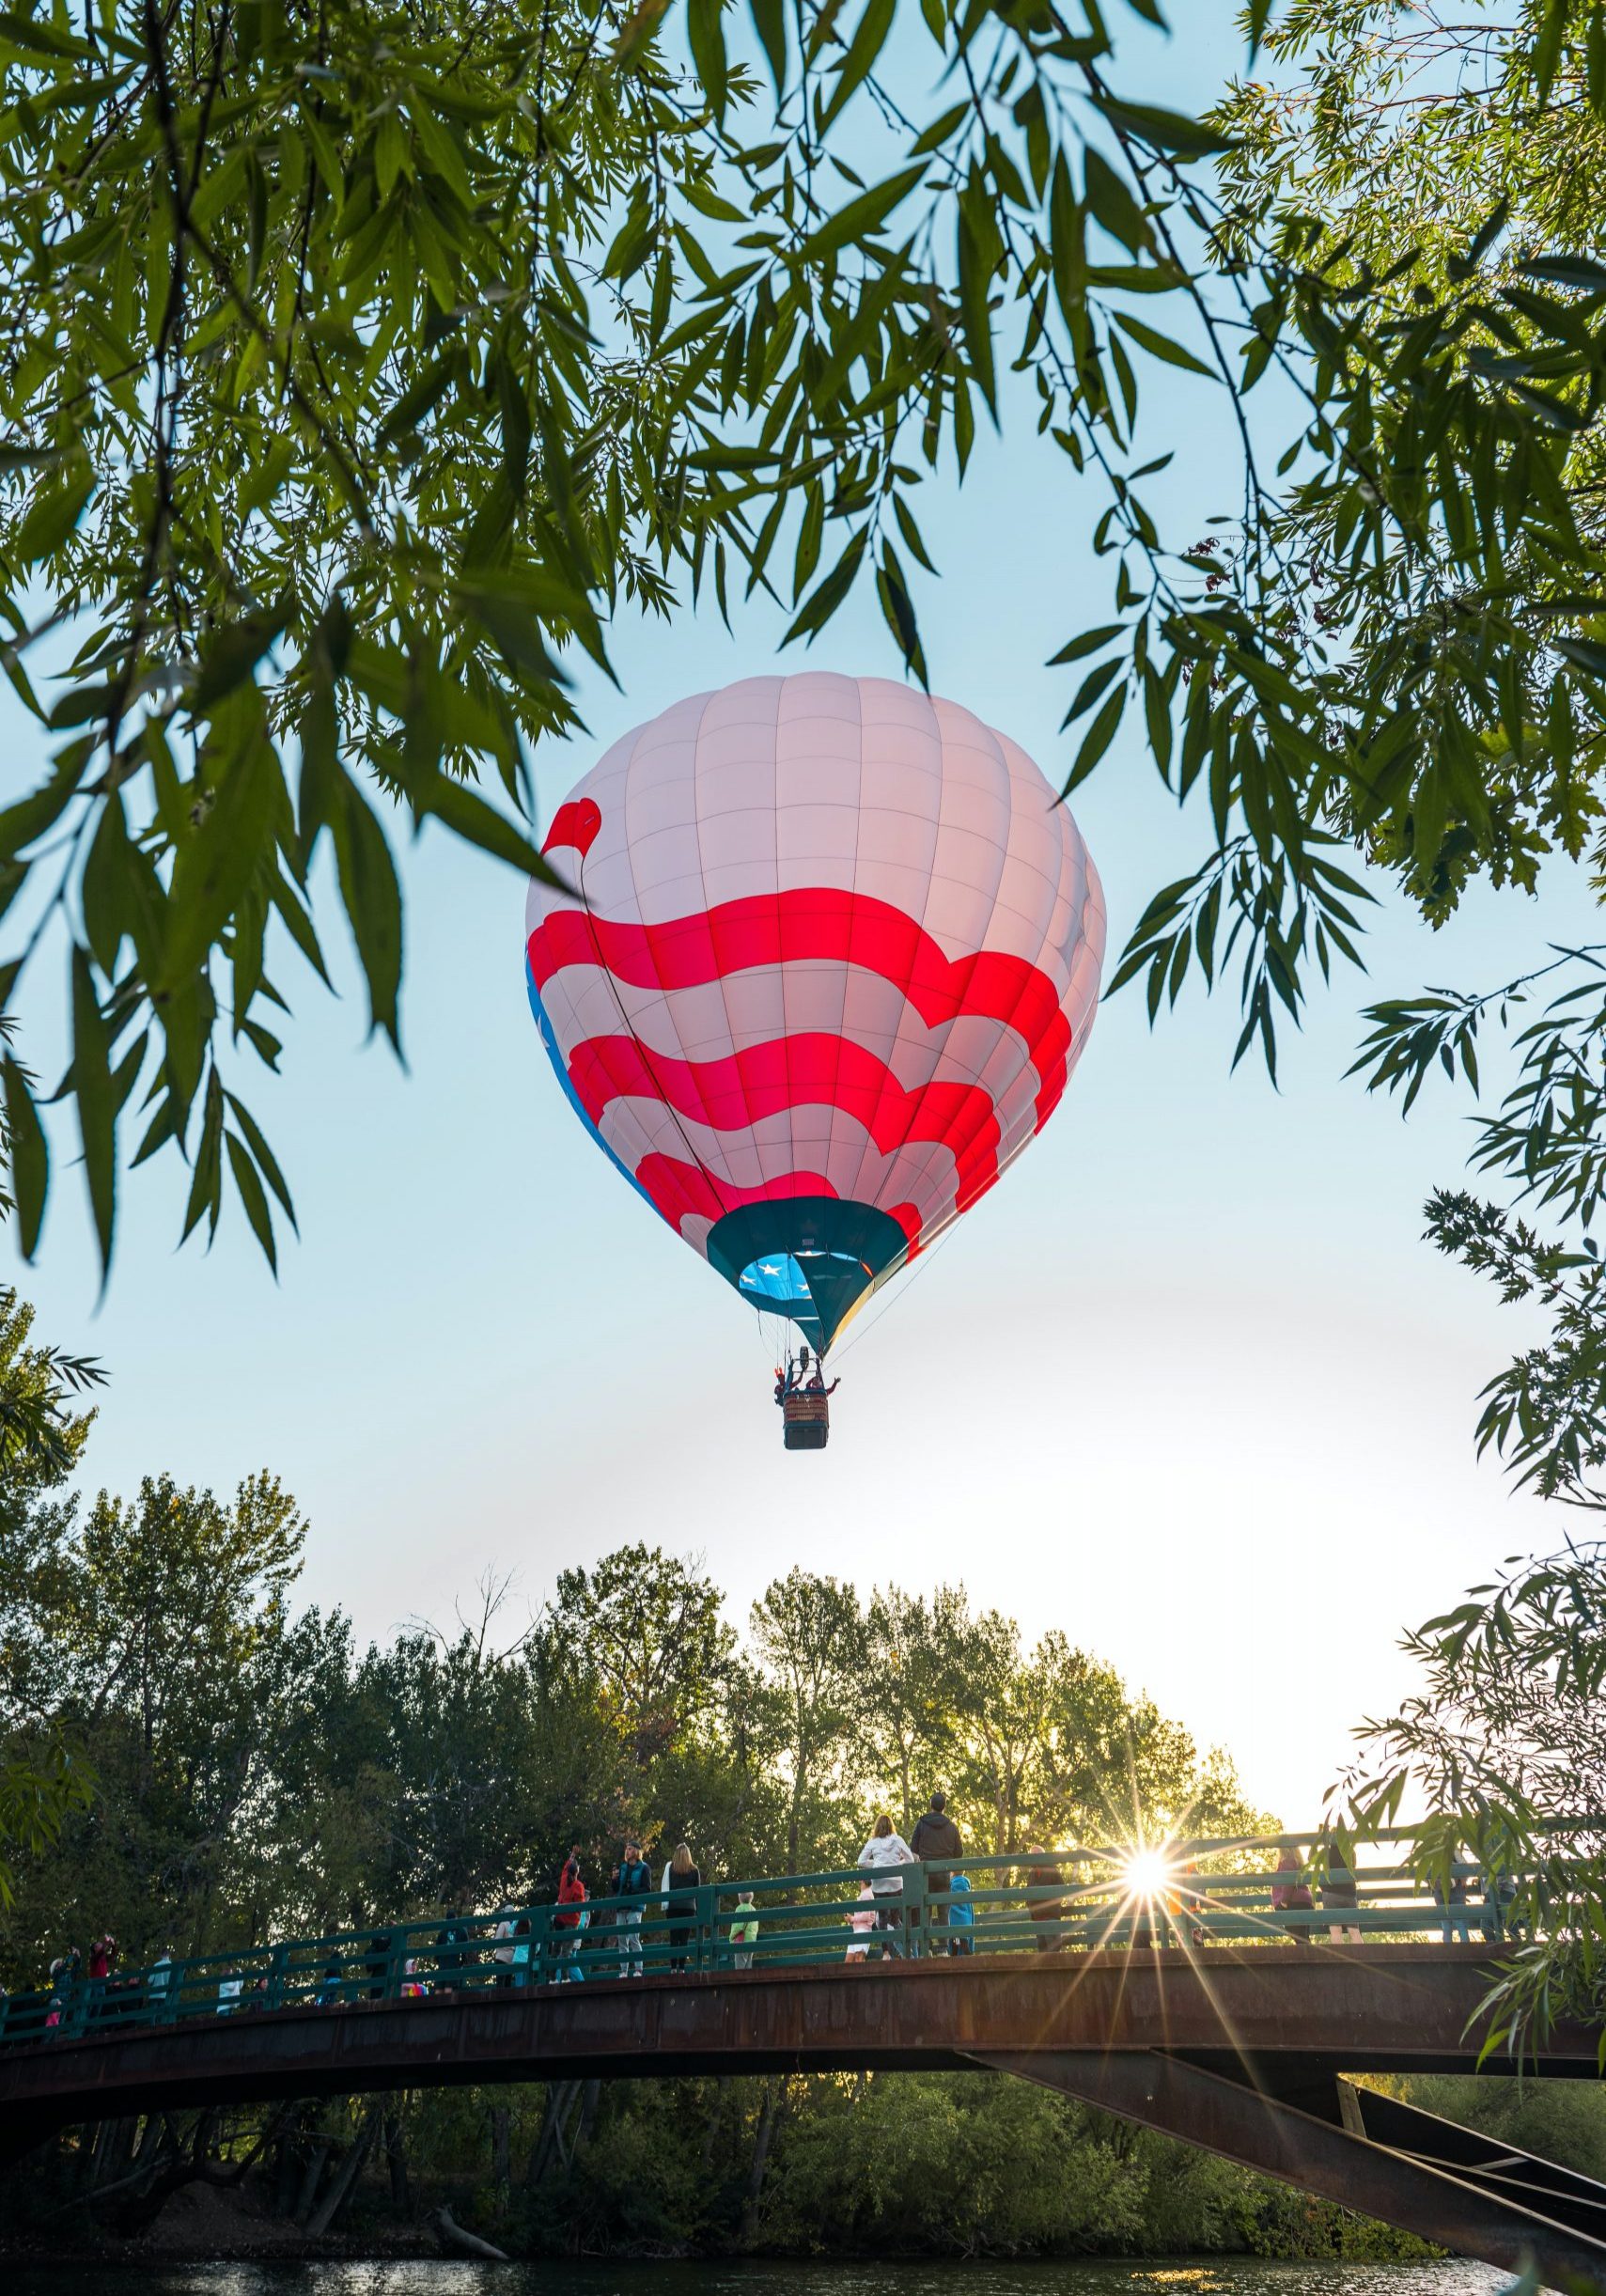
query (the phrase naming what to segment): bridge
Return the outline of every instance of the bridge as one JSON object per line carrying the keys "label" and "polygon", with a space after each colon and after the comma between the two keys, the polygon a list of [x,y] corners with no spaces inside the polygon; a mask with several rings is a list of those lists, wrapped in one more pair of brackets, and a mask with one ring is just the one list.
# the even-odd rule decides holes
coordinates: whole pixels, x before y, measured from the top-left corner
{"label": "bridge", "polygon": [[[0,2157],[14,2157],[69,2123],[204,2105],[472,2083],[856,2070],[988,2071],[1022,2077],[1499,2266],[1606,2277],[1606,2184],[1491,2142],[1357,2083],[1357,2073],[1473,2072],[1480,2061],[1480,2009],[1497,1975],[1511,1883],[1498,1876],[1471,1907],[1439,1905],[1405,1864],[1339,1866],[1318,1837],[1182,1845],[1157,1861],[1112,1851],[965,1861],[970,1904],[928,1867],[901,1867],[885,1897],[865,1899],[863,1871],[786,1878],[593,1903],[585,1928],[551,1905],[429,1920],[163,1963],[101,1985],[80,1978],[7,2004],[0,2032]],[[1521,2066],[1530,2075],[1598,2078],[1600,2034],[1557,2024]],[[1272,1871],[1269,1852],[1291,1847],[1306,1864]],[[1497,2051],[1483,2070],[1519,2070]]]}

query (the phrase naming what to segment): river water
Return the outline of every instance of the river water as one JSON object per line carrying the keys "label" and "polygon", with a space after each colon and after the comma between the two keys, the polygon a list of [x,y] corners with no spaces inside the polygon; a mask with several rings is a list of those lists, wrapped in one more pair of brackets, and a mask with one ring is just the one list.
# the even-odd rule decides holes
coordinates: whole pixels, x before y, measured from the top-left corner
{"label": "river water", "polygon": [[439,2262],[188,2265],[117,2271],[24,2270],[8,2281],[8,2296],[1499,2296],[1510,2275],[1458,2261],[1391,2265],[1335,2261],[1289,2263],[1226,2258],[1165,2263],[1074,2260],[1022,2264],[968,2262],[612,2262],[575,2264],[555,2259],[507,2265]]}

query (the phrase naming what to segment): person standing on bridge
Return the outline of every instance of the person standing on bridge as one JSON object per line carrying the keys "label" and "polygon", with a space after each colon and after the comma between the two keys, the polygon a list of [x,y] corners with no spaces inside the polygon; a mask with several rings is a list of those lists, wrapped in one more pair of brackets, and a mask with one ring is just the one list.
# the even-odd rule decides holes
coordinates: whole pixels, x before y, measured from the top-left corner
{"label": "person standing on bridge", "polygon": [[[1343,1914],[1359,1911],[1357,1881],[1352,1871],[1337,1861],[1341,1854],[1336,1844],[1327,1844],[1320,1892],[1323,1910]],[[1341,1919],[1329,1927],[1332,1942],[1363,1941],[1363,1932],[1358,1921],[1352,1925]]]}
{"label": "person standing on bridge", "polygon": [[554,1978],[555,1982],[584,1980],[584,1972],[579,1964],[587,1893],[579,1866],[579,1845],[573,1846],[561,1871],[557,1894],[557,1907],[553,1925],[557,1938],[558,1966]]}
{"label": "person standing on bridge", "polygon": [[[1290,1875],[1298,1878],[1289,1881],[1278,1880],[1271,1885],[1270,1903],[1273,1913],[1310,1913],[1313,1909],[1313,1900],[1309,1885],[1303,1881],[1302,1854],[1296,1847],[1286,1847],[1279,1852],[1276,1869],[1278,1876]],[[1313,1942],[1309,1924],[1290,1922],[1286,1925],[1295,1942],[1308,1945]]]}
{"label": "person standing on bridge", "polygon": [[498,1989],[508,1989],[515,1983],[515,1952],[513,1910],[506,1906],[498,1918],[493,1932],[494,1944],[491,1957],[495,1969],[493,1982]]}
{"label": "person standing on bridge", "polygon": [[947,1910],[948,1951],[951,1956],[963,1957],[973,1954],[975,1910],[973,1900],[971,1877],[961,1870],[952,1876],[950,1904]]}
{"label": "person standing on bridge", "polygon": [[1448,1877],[1436,1879],[1433,1887],[1434,1901],[1442,1910],[1442,1942],[1447,1945],[1455,1942],[1470,1945],[1472,1941],[1468,1908],[1468,1882],[1465,1874],[1457,1870],[1453,1860]]}
{"label": "person standing on bridge", "polygon": [[452,1997],[467,1957],[463,1949],[469,1943],[469,1933],[459,1911],[448,1903],[443,1928],[436,1935],[433,1945],[434,1964],[437,1975],[437,1990],[444,1997]]}
{"label": "person standing on bridge", "polygon": [[171,1945],[164,1944],[148,1971],[146,1981],[147,1999],[153,2017],[159,2021],[164,2018],[170,2005],[169,1999],[173,1972],[173,1960]]}
{"label": "person standing on bridge", "polygon": [[82,1958],[79,1948],[74,1945],[50,1962],[48,1973],[50,1994],[45,2023],[46,2029],[58,2028],[79,1976]]}
{"label": "person standing on bridge", "polygon": [[371,1935],[366,1951],[365,1965],[369,1980],[366,1997],[373,2002],[385,1998],[389,1981],[394,1941],[389,1930],[380,1929]]}
{"label": "person standing on bridge", "polygon": [[729,1943],[733,1949],[733,1966],[739,1970],[751,1969],[759,1930],[759,1921],[750,1884],[740,1894],[729,1933]]}
{"label": "person standing on bridge", "polygon": [[664,1910],[669,1919],[670,1972],[684,1975],[688,1965],[686,1948],[696,1909],[695,1891],[701,1887],[702,1877],[687,1843],[681,1840],[664,1868],[663,1882]]}
{"label": "person standing on bridge", "polygon": [[628,1903],[622,1904],[614,1915],[617,1945],[616,1978],[641,1977],[645,1975],[641,1935],[643,1907],[634,1901],[647,1898],[651,1892],[650,1869],[643,1858],[639,1842],[628,1837],[624,1841],[622,1857],[611,1882],[611,1895]]}
{"label": "person standing on bridge", "polygon": [[946,1812],[944,1794],[941,1790],[932,1792],[928,1810],[917,1820],[909,1841],[914,1858],[928,1863],[927,1885],[930,1922],[934,1926],[945,1926],[949,1916],[948,1897],[952,1882],[951,1863],[963,1855],[962,1842],[958,1827]]}
{"label": "person standing on bridge", "polygon": [[88,2002],[88,2015],[91,2022],[100,2016],[117,1953],[117,1943],[108,1932],[93,1941],[89,1950],[88,1972],[89,1984]]}
{"label": "person standing on bridge", "polygon": [[[870,1835],[858,1856],[857,1865],[871,1869],[871,1889],[878,1902],[880,1925],[883,1931],[895,1932],[900,1928],[902,1915],[903,1878],[895,1868],[916,1861],[912,1849],[894,1828],[889,1814],[883,1812],[876,1818]],[[896,1952],[899,1949],[894,1945],[887,1949]]]}
{"label": "person standing on bridge", "polygon": [[847,1926],[854,1933],[844,1956],[849,1962],[868,1960],[872,1952],[871,1941],[878,1923],[875,1895],[871,1885],[867,1882],[860,1889],[857,1905],[847,1915]]}

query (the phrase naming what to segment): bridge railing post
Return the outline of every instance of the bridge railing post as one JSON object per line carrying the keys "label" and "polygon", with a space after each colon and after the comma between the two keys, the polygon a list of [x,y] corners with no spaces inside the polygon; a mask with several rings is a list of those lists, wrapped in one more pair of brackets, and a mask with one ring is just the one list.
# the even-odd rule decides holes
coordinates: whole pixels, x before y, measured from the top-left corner
{"label": "bridge railing post", "polygon": [[927,1870],[923,1863],[902,1866],[903,1893],[901,1911],[904,1950],[908,1958],[919,1958],[929,1951],[929,1898]]}
{"label": "bridge railing post", "polygon": [[553,1943],[553,1909],[548,1904],[530,1909],[532,1927],[530,1942],[533,1983],[542,1984],[554,1982],[555,1975]]}
{"label": "bridge railing post", "polygon": [[284,2005],[288,1959],[288,1946],[279,1943],[271,1949],[264,2007],[270,2009],[278,2008]]}
{"label": "bridge railing post", "polygon": [[716,1964],[714,1942],[714,1931],[717,1913],[717,1893],[713,1886],[706,1883],[699,1886],[696,1894],[694,1969],[699,1974],[711,1970]]}

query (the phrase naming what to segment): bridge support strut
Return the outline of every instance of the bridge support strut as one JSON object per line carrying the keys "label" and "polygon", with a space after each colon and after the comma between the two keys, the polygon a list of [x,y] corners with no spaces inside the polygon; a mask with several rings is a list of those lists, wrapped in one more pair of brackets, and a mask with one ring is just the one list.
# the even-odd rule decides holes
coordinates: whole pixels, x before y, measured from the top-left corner
{"label": "bridge support strut", "polygon": [[1606,2186],[1567,2168],[1499,2146],[1489,2139],[1333,2075],[1328,2101],[1307,2088],[1297,2106],[1261,2088],[1160,2053],[1030,2052],[976,2054],[975,2062],[1017,2075],[1394,2225],[1462,2255],[1515,2272],[1531,2262],[1552,2287],[1567,2273],[1606,2277]]}

